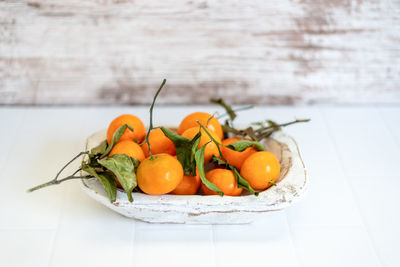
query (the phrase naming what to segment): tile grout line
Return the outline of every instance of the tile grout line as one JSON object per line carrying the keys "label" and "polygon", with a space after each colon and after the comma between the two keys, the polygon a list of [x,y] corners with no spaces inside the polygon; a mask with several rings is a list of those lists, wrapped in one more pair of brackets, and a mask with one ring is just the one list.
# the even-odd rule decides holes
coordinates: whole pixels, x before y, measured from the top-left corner
{"label": "tile grout line", "polygon": [[368,239],[370,244],[373,249],[380,266],[384,266],[381,257],[378,252],[376,245],[372,236],[366,224],[366,220],[362,213],[358,199],[356,197],[354,188],[352,184],[349,180],[347,175],[343,164],[343,160],[339,151],[337,147],[337,143],[335,139],[331,133],[331,128],[328,122],[327,122],[325,114],[321,107],[318,107],[318,108],[323,119],[322,122],[327,130],[327,133],[332,142],[334,146],[334,150],[340,164],[340,169],[345,178],[344,181],[348,186],[352,194],[351,198],[352,198],[357,208],[361,221],[361,225],[363,229],[367,234]]}
{"label": "tile grout line", "polygon": [[292,228],[291,227],[291,223],[290,225],[289,220],[287,212],[285,210],[283,211],[285,214],[286,222],[288,229],[290,241],[292,248],[293,248],[297,263],[297,266],[304,266],[301,263],[298,251],[294,241]]}
{"label": "tile grout line", "polygon": [[212,242],[214,254],[214,265],[215,267],[219,266],[217,264],[217,254],[216,249],[215,234],[215,225],[212,224],[211,226]]}
{"label": "tile grout line", "polygon": [[60,213],[59,216],[56,228],[47,253],[48,256],[47,257],[44,266],[50,267],[51,261],[55,252],[55,246],[57,239],[59,235],[60,228],[62,220],[64,216],[64,210],[66,207],[67,195],[66,193],[70,190],[65,190],[67,191],[64,191],[63,197],[59,213]]}
{"label": "tile grout line", "polygon": [[131,239],[131,262],[130,266],[135,266],[135,257],[136,251],[135,253],[136,236],[136,221],[137,220],[133,219],[133,227]]}
{"label": "tile grout line", "polygon": [[393,132],[390,126],[389,127],[389,123],[383,114],[382,115],[381,107],[377,108],[377,112],[379,116],[383,122],[383,125],[384,123],[386,129],[389,133],[389,134],[392,138],[394,142],[397,146],[397,147],[400,151],[400,144],[396,136]]}

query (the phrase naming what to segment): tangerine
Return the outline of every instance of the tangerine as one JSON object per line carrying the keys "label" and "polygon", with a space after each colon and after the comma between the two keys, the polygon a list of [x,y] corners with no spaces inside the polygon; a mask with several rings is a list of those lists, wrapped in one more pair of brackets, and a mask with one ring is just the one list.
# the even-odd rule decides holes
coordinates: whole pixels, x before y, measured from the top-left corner
{"label": "tangerine", "polygon": [[129,114],[124,114],[115,118],[110,124],[107,131],[107,138],[108,144],[110,144],[114,133],[119,127],[125,124],[127,124],[131,126],[134,130],[134,131],[129,130],[131,129],[126,129],[125,131],[119,140],[119,141],[130,140],[138,143],[142,142],[145,136],[145,127],[142,121],[137,117],[133,115]]}
{"label": "tangerine", "polygon": [[[205,175],[207,179],[208,180],[216,185],[224,194],[224,195],[231,196],[239,196],[242,192],[242,188],[238,187],[236,179],[232,171],[230,170],[217,168],[209,171]],[[202,183],[201,185],[203,192],[207,195],[215,195],[219,194],[217,192],[210,189]]]}
{"label": "tangerine", "polygon": [[228,138],[223,140],[222,142],[221,151],[222,155],[228,162],[228,163],[232,165],[239,170],[240,170],[242,165],[246,158],[247,158],[252,154],[257,152],[256,148],[250,147],[246,148],[244,151],[240,152],[233,150],[229,148],[225,147],[226,146],[232,143],[242,140],[241,138],[237,137],[231,137],[233,138]]}
{"label": "tangerine", "polygon": [[[211,161],[213,155],[217,157],[219,157],[220,154],[217,146],[212,140],[206,132],[198,126],[190,128],[183,132],[181,136],[185,137],[189,139],[193,139],[199,131],[201,132],[201,136],[198,148],[200,148],[205,145],[206,145],[204,153],[204,162],[207,163]],[[220,143],[220,139],[216,133],[210,129],[207,130],[214,139],[219,143]]]}
{"label": "tangerine", "polygon": [[252,188],[256,190],[264,190],[274,184],[278,178],[280,173],[280,164],[278,160],[275,155],[269,152],[264,151],[260,151],[255,153],[251,155],[243,162],[240,173],[243,178],[247,180]]}
{"label": "tangerine", "polygon": [[182,135],[187,129],[198,126],[200,125],[196,122],[198,121],[205,127],[214,131],[221,140],[223,137],[223,131],[222,127],[217,118],[213,117],[211,114],[203,112],[196,112],[191,114],[190,114],[183,119],[180,124],[177,131],[179,135]]}
{"label": "tangerine", "polygon": [[155,195],[159,195],[168,193],[174,190],[181,182],[183,178],[183,169],[180,163],[177,159],[172,156],[168,154],[162,153],[146,158],[139,166],[137,170],[137,182],[140,189],[144,192],[148,194]]}
{"label": "tangerine", "polygon": [[[151,146],[151,153],[154,155],[164,153],[172,155],[176,155],[175,147],[172,141],[167,137],[165,135],[161,129],[159,128],[158,128],[151,131],[148,138]],[[149,155],[149,148],[147,142],[146,142],[142,145],[142,149],[146,157],[150,156]]]}
{"label": "tangerine", "polygon": [[129,156],[138,159],[141,163],[145,158],[145,156],[142,149],[141,148],[138,144],[132,141],[128,140],[123,140],[125,141],[118,142],[112,149],[108,155],[109,156],[111,156],[115,154],[125,154]]}
{"label": "tangerine", "polygon": [[200,186],[201,182],[201,180],[199,174],[195,175],[197,176],[188,175],[184,175],[182,180],[179,184],[171,193],[177,195],[195,195],[198,190]]}

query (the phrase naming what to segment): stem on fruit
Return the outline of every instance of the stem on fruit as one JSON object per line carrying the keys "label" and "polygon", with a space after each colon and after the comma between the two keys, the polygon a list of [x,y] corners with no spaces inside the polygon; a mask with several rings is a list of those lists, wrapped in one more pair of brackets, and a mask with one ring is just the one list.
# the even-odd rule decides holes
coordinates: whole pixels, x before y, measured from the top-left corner
{"label": "stem on fruit", "polygon": [[197,122],[200,126],[207,134],[210,138],[217,146],[217,148],[219,152],[222,159],[228,164],[229,164],[227,160],[223,155],[220,149],[220,146],[224,146],[222,144],[215,140],[205,127],[197,120]]}
{"label": "stem on fruit", "polygon": [[151,148],[149,140],[149,135],[151,131],[153,128],[153,110],[155,102],[157,97],[161,91],[166,82],[166,79],[163,79],[163,81],[156,93],[153,99],[153,101],[150,108],[150,123],[148,131],[146,138],[146,141],[148,145],[148,151],[151,159],[153,156],[151,152]]}

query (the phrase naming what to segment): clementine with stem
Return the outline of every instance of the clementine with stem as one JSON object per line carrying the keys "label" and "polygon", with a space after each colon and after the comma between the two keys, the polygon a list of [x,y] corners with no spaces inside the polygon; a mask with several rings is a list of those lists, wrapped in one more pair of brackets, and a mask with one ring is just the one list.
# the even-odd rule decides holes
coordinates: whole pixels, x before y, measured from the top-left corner
{"label": "clementine with stem", "polygon": [[243,163],[240,171],[240,175],[246,180],[247,180],[251,187],[256,190],[264,190],[274,184],[278,178],[280,173],[280,164],[278,160],[273,153],[262,151],[261,152],[257,152],[249,156]]}
{"label": "clementine with stem", "polygon": [[125,140],[125,141],[118,142],[112,149],[108,155],[109,157],[115,154],[125,154],[129,156],[138,159],[141,163],[145,158],[145,156],[142,149],[138,144],[134,142],[129,140]]}
{"label": "clementine with stem", "polygon": [[[206,147],[204,153],[204,162],[207,163],[211,161],[213,155],[217,157],[219,157],[220,153],[219,152],[218,146],[216,143],[212,142],[212,140],[208,134],[202,129],[198,126],[187,129],[184,133],[183,131],[182,136],[187,138],[189,139],[193,139],[200,130],[201,134],[200,141],[198,147],[199,148],[205,145]],[[209,129],[208,128],[208,133],[218,142],[220,142],[220,139],[217,134],[213,131]]]}
{"label": "clementine with stem", "polygon": [[[154,129],[150,132],[148,140],[151,144],[151,153],[155,155],[155,154],[166,153],[171,155],[175,155],[176,154],[175,147],[172,141],[167,137],[165,135],[161,129],[157,128],[158,129]],[[146,142],[142,145],[142,149],[146,157],[150,156],[149,151],[149,147],[147,142]]]}
{"label": "clementine with stem", "polygon": [[208,113],[202,112],[197,112],[190,114],[183,119],[179,126],[177,131],[179,135],[182,135],[187,129],[198,126],[197,120],[198,121],[209,129],[215,132],[219,138],[220,139],[224,138],[223,137],[223,131],[222,127],[217,118],[216,118],[212,115]]}
{"label": "clementine with stem", "polygon": [[114,133],[119,127],[125,124],[127,124],[131,126],[134,130],[132,132],[130,129],[126,129],[125,131],[119,140],[120,142],[126,140],[130,140],[138,143],[142,142],[145,136],[145,127],[142,121],[136,116],[129,114],[124,114],[115,118],[110,124],[107,131],[107,140],[108,144],[110,144]]}
{"label": "clementine with stem", "polygon": [[242,140],[242,138],[237,137],[233,137],[231,138],[223,139],[221,149],[222,154],[228,162],[230,164],[237,168],[239,170],[240,170],[244,160],[252,154],[257,152],[256,148],[250,147],[246,148],[244,151],[240,152],[231,149],[227,147],[228,145],[238,141]]}
{"label": "clementine with stem", "polygon": [[[224,195],[231,196],[239,196],[242,192],[242,188],[239,188],[234,174],[231,170],[217,168],[217,169],[210,170],[210,171],[206,173],[206,179],[215,184],[224,194]],[[211,190],[203,184],[201,185],[203,192],[207,195],[217,195],[218,193],[212,190]]]}

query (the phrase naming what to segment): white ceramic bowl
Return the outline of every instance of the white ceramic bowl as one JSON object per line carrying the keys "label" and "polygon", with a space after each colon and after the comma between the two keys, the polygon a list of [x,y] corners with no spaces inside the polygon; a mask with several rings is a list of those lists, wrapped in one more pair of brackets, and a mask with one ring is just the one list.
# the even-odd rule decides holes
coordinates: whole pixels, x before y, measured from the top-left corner
{"label": "white ceramic bowl", "polygon": [[[155,196],[137,192],[133,193],[134,202],[129,202],[124,191],[118,190],[116,201],[111,204],[100,182],[95,179],[82,180],[82,189],[92,198],[113,210],[125,216],[139,220],[154,223],[176,223],[199,224],[231,224],[250,223],[261,213],[280,210],[298,201],[305,191],[307,183],[306,170],[295,140],[281,132],[275,132],[272,137],[267,139],[263,142],[267,149],[278,157],[281,165],[281,173],[277,184],[260,193],[258,197],[251,195],[245,195],[238,197],[193,195],[189,196],[169,195],[170,194]],[[97,145],[106,138],[106,130],[94,134],[87,139],[85,151],[89,150]]]}

